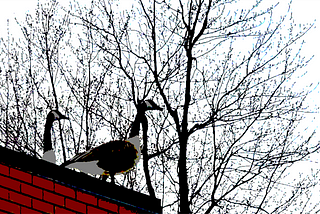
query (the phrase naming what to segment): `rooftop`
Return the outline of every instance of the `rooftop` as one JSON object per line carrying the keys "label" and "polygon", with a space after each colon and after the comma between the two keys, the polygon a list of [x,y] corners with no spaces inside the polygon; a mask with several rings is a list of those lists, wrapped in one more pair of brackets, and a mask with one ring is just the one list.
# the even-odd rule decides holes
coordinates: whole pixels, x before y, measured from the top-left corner
{"label": "rooftop", "polygon": [[160,199],[153,198],[149,196],[126,188],[121,186],[114,185],[87,175],[87,174],[78,172],[50,163],[22,153],[16,152],[0,146],[0,163],[4,165],[24,172],[29,173],[33,176],[41,177],[43,178],[68,187],[85,192],[99,199],[102,199],[106,201],[111,201],[112,203],[138,210],[138,213],[160,213],[162,212]]}

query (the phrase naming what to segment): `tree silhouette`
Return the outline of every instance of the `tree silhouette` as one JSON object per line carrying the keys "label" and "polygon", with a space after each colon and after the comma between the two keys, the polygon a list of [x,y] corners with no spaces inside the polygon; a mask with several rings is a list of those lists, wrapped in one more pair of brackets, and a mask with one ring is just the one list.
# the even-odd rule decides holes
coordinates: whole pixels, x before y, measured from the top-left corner
{"label": "tree silhouette", "polygon": [[[132,10],[122,11],[123,3],[103,0],[95,0],[88,6],[73,4],[59,11],[61,17],[68,17],[68,23],[63,39],[63,50],[48,65],[54,63],[62,77],[59,84],[65,99],[61,99],[61,105],[74,121],[63,139],[67,139],[64,157],[71,157],[98,144],[97,136],[101,128],[107,140],[126,138],[135,111],[133,106],[137,100],[150,98],[163,105],[167,111],[160,114],[148,114],[149,130],[143,129],[143,158],[136,171],[117,179],[118,183],[162,199],[164,212],[195,213],[229,213],[234,212],[253,213],[282,213],[302,206],[306,214],[316,207],[306,208],[310,200],[298,202],[305,193],[309,199],[309,189],[317,184],[317,172],[309,177],[302,177],[291,183],[286,182],[287,171],[310,155],[318,151],[320,145],[312,139],[314,132],[308,135],[298,132],[297,128],[308,110],[304,102],[312,87],[301,92],[295,89],[297,77],[310,60],[299,53],[304,43],[301,38],[315,25],[296,26],[290,11],[290,1],[286,11],[280,8],[284,3],[272,5],[269,1],[228,1],[222,0],[152,1],[134,0]],[[33,76],[29,83],[36,97],[46,97]],[[12,92],[19,84],[7,81],[1,89],[3,94]],[[8,133],[8,119],[1,119],[1,133]],[[14,101],[4,98],[0,106],[5,106]],[[37,45],[28,41],[26,49],[30,50]],[[64,22],[55,18],[57,25],[65,26]],[[3,137],[2,143],[8,142],[8,138]]]}

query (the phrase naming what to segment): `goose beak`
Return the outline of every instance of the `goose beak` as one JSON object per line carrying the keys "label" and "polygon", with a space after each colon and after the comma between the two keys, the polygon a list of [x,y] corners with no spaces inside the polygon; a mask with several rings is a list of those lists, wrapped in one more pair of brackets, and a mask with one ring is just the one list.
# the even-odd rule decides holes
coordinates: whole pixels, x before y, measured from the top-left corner
{"label": "goose beak", "polygon": [[63,115],[62,115],[60,119],[65,119],[69,120],[69,117],[67,117]]}
{"label": "goose beak", "polygon": [[154,110],[158,110],[161,111],[164,109],[161,107],[156,105],[155,107],[154,105]]}

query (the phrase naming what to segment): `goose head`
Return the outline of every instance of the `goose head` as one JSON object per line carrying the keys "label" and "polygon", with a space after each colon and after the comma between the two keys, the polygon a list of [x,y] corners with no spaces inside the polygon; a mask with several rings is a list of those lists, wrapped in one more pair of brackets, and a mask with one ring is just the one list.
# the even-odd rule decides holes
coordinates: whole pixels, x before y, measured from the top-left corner
{"label": "goose head", "polygon": [[66,119],[70,119],[64,115],[57,110],[52,110],[48,113],[47,118],[47,122],[51,122],[52,123],[56,120]]}
{"label": "goose head", "polygon": [[52,147],[51,136],[51,129],[54,121],[57,120],[65,119],[69,119],[69,118],[65,116],[57,110],[53,110],[48,113],[46,120],[44,135],[44,153],[42,159],[52,163],[55,163],[56,161],[55,153]]}
{"label": "goose head", "polygon": [[138,103],[138,108],[139,108],[145,111],[148,110],[158,110],[162,111],[164,109],[162,108],[156,104],[153,100],[149,99],[148,100],[140,101]]}

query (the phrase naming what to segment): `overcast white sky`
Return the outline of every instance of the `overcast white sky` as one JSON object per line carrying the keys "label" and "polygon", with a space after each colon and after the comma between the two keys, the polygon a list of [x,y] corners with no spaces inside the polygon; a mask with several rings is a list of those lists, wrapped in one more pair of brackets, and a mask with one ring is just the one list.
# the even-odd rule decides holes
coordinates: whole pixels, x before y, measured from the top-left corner
{"label": "overcast white sky", "polygon": [[[31,13],[36,7],[38,0],[0,0],[0,37],[6,36],[7,23],[7,19],[10,19],[10,28],[13,30],[16,25],[14,19],[15,16],[19,20],[23,20],[26,12],[30,11]],[[316,18],[318,23],[320,19],[319,7],[320,8],[320,0],[293,0],[293,7],[294,17],[297,23],[302,23],[313,22]],[[314,64],[320,60],[319,52],[319,48],[315,48],[320,46],[319,38],[320,32],[320,26],[319,28],[314,29],[304,38],[307,42],[307,48],[309,53],[317,55],[315,59],[310,65],[310,66]],[[84,3],[88,3],[92,0],[79,0]],[[63,0],[59,2],[66,3],[70,1],[69,0]],[[276,0],[266,0],[267,1],[273,2]],[[130,2],[132,0],[124,0]],[[246,1],[248,0],[241,0]]]}
{"label": "overcast white sky", "polygon": [[[311,23],[317,20],[316,22],[317,28],[313,29],[303,38],[306,42],[303,54],[309,57],[315,54],[315,58],[310,63],[306,69],[309,71],[308,75],[303,80],[307,82],[299,82],[298,85],[308,85],[312,82],[320,82],[320,70],[318,65],[317,65],[320,60],[320,44],[319,40],[320,32],[320,28],[319,24],[320,16],[319,10],[320,6],[320,0],[293,0],[293,12],[295,23]],[[21,33],[14,19],[15,17],[19,20],[24,20],[26,11],[32,14],[37,4],[38,0],[0,0],[0,37],[7,37],[7,20],[10,19],[10,30],[16,36]],[[320,102],[319,95],[320,87],[318,87],[309,98],[308,102],[311,106],[316,105],[320,106]],[[78,0],[78,1],[89,4],[92,0]],[[68,4],[69,0],[61,0],[64,4]],[[276,0],[264,0],[267,2],[276,2]],[[132,2],[132,0],[124,0],[128,2]],[[44,2],[47,0],[40,0],[40,2]],[[318,121],[320,121],[320,116],[318,116]],[[241,0],[245,2],[249,0]],[[125,1],[121,0],[122,4]],[[316,123],[312,124],[317,126]]]}
{"label": "overcast white sky", "polygon": [[[37,4],[38,0],[0,0],[0,37],[7,37],[7,20],[10,19],[10,31],[17,35],[21,33],[14,19],[15,17],[19,20],[24,20],[25,14],[26,12],[30,12],[32,15]],[[319,40],[320,32],[320,26],[317,27],[310,32],[303,38],[306,42],[303,54],[309,57],[315,54],[315,57],[310,63],[306,69],[309,71],[308,75],[304,79],[305,83],[299,80],[297,86],[301,85],[308,85],[312,82],[320,82],[320,70],[317,64],[320,60],[320,44]],[[319,11],[320,5],[320,0],[293,0],[293,12],[295,23],[312,23],[316,19],[316,26],[320,21],[320,15]],[[319,91],[319,86],[309,98],[308,102],[311,106],[316,104],[316,105],[320,106]],[[78,1],[89,4],[92,0],[78,0]],[[69,0],[58,1],[68,5]],[[277,2],[277,0],[264,0],[267,2]],[[126,0],[129,4],[127,6],[133,1],[131,0]],[[44,2],[47,0],[40,0],[40,2]],[[245,2],[250,0],[241,0]],[[121,0],[121,4],[125,1]],[[320,116],[318,116],[319,120],[320,122]]]}
{"label": "overcast white sky", "polygon": [[[26,12],[30,11],[31,13],[36,7],[38,0],[0,0],[0,37],[6,36],[7,30],[7,19],[11,20],[10,21],[10,28],[12,33],[14,29],[17,29],[17,26],[13,17],[17,17],[18,20],[23,20]],[[297,23],[310,23],[317,19],[317,23],[319,23],[320,17],[319,9],[320,7],[320,0],[293,0],[293,9],[294,17]],[[315,59],[312,61],[308,67],[312,71],[318,73],[319,67],[315,64],[320,61],[320,44],[319,40],[320,30],[320,26],[317,28],[312,30],[304,39],[307,43],[305,49],[311,55],[316,55]],[[92,0],[78,0],[81,2],[86,3],[90,3]],[[66,4],[70,1],[68,0],[62,0],[58,2],[62,2]],[[267,2],[274,2],[277,0],[264,0]],[[46,0],[40,0],[40,2],[44,2]],[[130,0],[126,0],[124,1],[133,2]],[[246,0],[242,0],[243,2],[248,1]],[[120,2],[124,2],[123,0]]]}
{"label": "overcast white sky", "polygon": [[[310,72],[304,79],[305,82],[302,82],[301,85],[308,85],[312,82],[316,83],[320,81],[320,71],[318,63],[320,62],[320,28],[319,24],[320,20],[320,15],[319,11],[320,5],[320,0],[293,0],[293,12],[295,23],[312,23],[316,19],[316,24],[318,27],[307,34],[304,38],[306,42],[305,48],[303,53],[308,57],[315,55],[315,58],[311,62],[306,69]],[[0,37],[6,37],[7,33],[7,19],[10,19],[10,31],[18,35],[19,31],[14,19],[15,17],[19,20],[23,20],[27,11],[32,13],[36,7],[38,0],[0,0]],[[319,131],[320,114],[318,113],[312,115],[304,125],[306,126],[310,126],[310,129],[318,129],[318,133]],[[308,103],[312,106],[320,106],[320,86],[309,96]],[[308,166],[312,168],[312,162],[314,167],[319,168],[320,159],[314,156]],[[301,170],[306,169],[306,162],[299,166]],[[91,0],[78,0],[85,3],[90,3]],[[320,134],[319,132],[314,140],[320,140]],[[67,3],[70,0],[61,0],[61,2]],[[274,0],[264,0],[267,1],[274,1]],[[124,0],[130,2],[132,0]],[[296,172],[301,171],[296,169]]]}
{"label": "overcast white sky", "polygon": [[[11,33],[14,32],[15,36],[21,33],[14,19],[15,17],[19,20],[24,20],[26,11],[32,14],[37,4],[38,0],[0,0],[0,37],[7,37],[7,20],[10,19],[10,29]],[[319,26],[308,33],[304,38],[306,42],[303,54],[309,57],[315,54],[315,58],[310,63],[306,69],[309,71],[308,75],[303,79],[308,82],[301,82],[301,86],[304,85],[308,85],[312,82],[320,82],[320,70],[317,64],[320,60],[320,44],[319,40],[320,32],[320,26]],[[320,9],[320,0],[293,0],[293,12],[295,23],[311,23],[317,20],[315,25],[318,25],[320,18],[319,7]],[[309,98],[308,102],[311,106],[316,105],[320,106],[320,102],[319,95],[320,87],[318,87]],[[91,0],[78,0],[81,2],[90,4]],[[61,3],[68,4],[69,0],[60,0]],[[276,0],[264,0],[267,2],[276,2]],[[44,2],[47,0],[40,0],[40,2]],[[318,116],[318,121],[320,121],[320,116]],[[129,2],[133,2],[130,0],[125,0]],[[317,124],[315,123],[312,125],[317,126]],[[249,0],[241,0],[245,2]],[[296,85],[300,86],[300,82]],[[120,1],[123,3],[124,1]]]}
{"label": "overcast white sky", "polygon": [[[313,59],[305,70],[308,70],[308,74],[303,78],[298,80],[296,87],[307,85],[310,85],[311,82],[315,83],[320,82],[320,70],[318,65],[317,65],[320,60],[320,44],[319,40],[320,32],[320,27],[318,23],[320,22],[320,15],[319,11],[320,5],[320,0],[293,0],[293,6],[292,6],[295,23],[313,23],[315,19],[316,21],[317,28],[313,29],[303,38],[306,42],[302,54],[308,57],[315,55],[315,58]],[[39,0],[0,0],[0,37],[7,37],[7,20],[10,19],[10,32],[17,36],[22,35],[14,18],[16,18],[21,21],[24,20],[26,11],[33,14]],[[308,103],[311,106],[320,106],[320,101],[319,97],[320,93],[320,86],[312,94],[312,96],[309,96]],[[316,114],[313,114],[306,123],[310,129],[318,128],[318,121],[320,121],[320,113]],[[126,6],[130,6],[133,0],[121,0],[121,4],[127,1]],[[77,0],[83,4],[90,4],[91,0]],[[58,1],[68,6],[69,0],[58,0]],[[265,0],[266,3],[273,3],[281,0]],[[40,2],[45,2],[48,0],[40,0]],[[247,0],[240,0],[245,3]]]}

